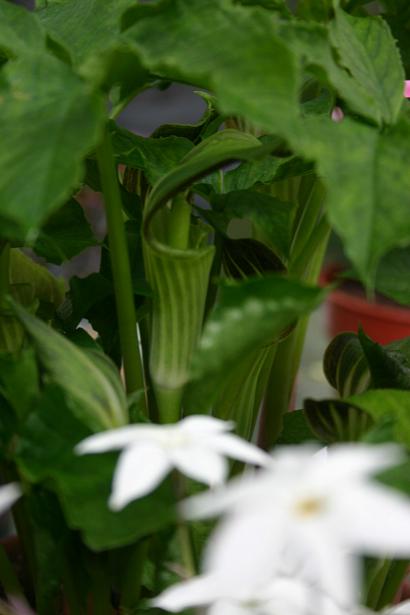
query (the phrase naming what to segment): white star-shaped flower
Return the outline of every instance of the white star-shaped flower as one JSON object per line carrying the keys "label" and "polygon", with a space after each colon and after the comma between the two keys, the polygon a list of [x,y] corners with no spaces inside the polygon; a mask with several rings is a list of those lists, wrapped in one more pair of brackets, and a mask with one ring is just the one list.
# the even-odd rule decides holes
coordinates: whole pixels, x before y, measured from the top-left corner
{"label": "white star-shaped flower", "polygon": [[410,502],[405,496],[372,480],[370,476],[402,460],[395,446],[374,446],[353,444],[329,447],[327,455],[315,455],[312,447],[286,447],[275,452],[272,465],[249,478],[238,480],[225,488],[193,498],[183,505],[183,512],[187,518],[202,518],[223,512],[228,513],[229,533],[239,541],[246,525],[252,533],[254,543],[262,546],[253,549],[254,565],[260,569],[266,568],[268,556],[272,565],[289,561],[289,573],[296,567],[298,574],[307,582],[321,587],[322,591],[346,607],[357,605],[360,583],[359,555],[366,554],[387,557],[404,557],[410,555]]}
{"label": "white star-shaped flower", "polygon": [[98,453],[116,449],[124,449],[119,458],[114,475],[109,505],[114,510],[119,510],[135,499],[143,497],[155,489],[168,473],[174,468],[189,477],[211,486],[221,485],[227,477],[229,467],[225,456],[251,464],[264,465],[270,462],[270,456],[255,446],[228,432],[233,428],[233,424],[207,416],[199,415],[185,418],[176,424],[162,425],[138,424],[103,432],[90,436],[77,445],[75,450],[79,454]]}
{"label": "white star-shaped flower", "polygon": [[406,601],[393,607],[389,607],[385,609],[382,611],[382,615],[410,615],[410,600],[406,600]]}
{"label": "white star-shaped flower", "polygon": [[17,483],[10,483],[0,487],[0,514],[2,514],[8,510],[17,500],[22,494],[20,487]]}

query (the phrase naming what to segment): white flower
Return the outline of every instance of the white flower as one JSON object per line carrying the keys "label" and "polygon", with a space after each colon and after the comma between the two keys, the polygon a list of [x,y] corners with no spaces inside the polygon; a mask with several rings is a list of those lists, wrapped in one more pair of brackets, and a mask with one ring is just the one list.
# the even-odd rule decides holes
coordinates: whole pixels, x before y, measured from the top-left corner
{"label": "white flower", "polygon": [[0,514],[6,512],[15,502],[21,495],[21,489],[17,483],[10,483],[0,487]]}
{"label": "white flower", "polygon": [[80,454],[97,453],[115,449],[124,449],[119,458],[113,480],[113,485],[109,505],[114,510],[119,510],[135,499],[145,496],[154,489],[174,467],[187,476],[211,486],[221,485],[228,475],[228,463],[225,456],[240,460],[247,463],[261,465],[270,463],[270,456],[230,432],[234,424],[206,416],[200,415],[188,417],[176,424],[158,425],[138,424],[96,434],[87,438],[76,446],[76,452]]}
{"label": "white flower", "polygon": [[393,607],[389,607],[383,610],[381,615],[410,615],[410,600],[408,600],[404,602]]}
{"label": "white flower", "polygon": [[215,575],[204,575],[179,584],[166,590],[157,598],[153,602],[153,606],[172,612],[179,612],[189,607],[210,606],[209,615],[349,615],[326,596],[298,580],[279,576],[264,586],[254,582],[253,588],[248,579],[245,585],[238,586],[233,577],[227,587],[227,576],[219,578]]}
{"label": "white flower", "polygon": [[406,497],[370,479],[371,475],[400,461],[398,449],[392,446],[372,446],[352,444],[329,447],[327,455],[314,455],[312,447],[291,447],[279,449],[273,457],[273,465],[251,477],[237,481],[224,489],[193,498],[185,503],[182,510],[188,518],[206,517],[222,512],[229,512],[228,525],[233,544],[237,540],[238,548],[246,524],[255,545],[262,545],[253,548],[254,565],[264,571],[269,553],[273,567],[280,561],[289,563],[288,573],[295,572],[309,583],[319,586],[327,594],[346,607],[356,605],[360,586],[360,574],[358,554],[363,554],[402,557],[410,555],[410,503]]}

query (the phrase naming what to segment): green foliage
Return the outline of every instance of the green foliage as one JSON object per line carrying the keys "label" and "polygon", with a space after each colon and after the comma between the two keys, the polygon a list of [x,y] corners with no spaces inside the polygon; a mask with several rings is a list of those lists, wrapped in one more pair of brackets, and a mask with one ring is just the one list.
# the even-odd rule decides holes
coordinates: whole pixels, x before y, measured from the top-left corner
{"label": "green foliage", "polygon": [[3,69],[0,84],[0,132],[2,136],[0,147],[0,218],[3,237],[32,242],[36,238],[40,224],[68,198],[81,179],[83,158],[99,137],[103,111],[100,97],[94,93],[65,65],[50,56],[33,53],[23,59],[8,63]]}

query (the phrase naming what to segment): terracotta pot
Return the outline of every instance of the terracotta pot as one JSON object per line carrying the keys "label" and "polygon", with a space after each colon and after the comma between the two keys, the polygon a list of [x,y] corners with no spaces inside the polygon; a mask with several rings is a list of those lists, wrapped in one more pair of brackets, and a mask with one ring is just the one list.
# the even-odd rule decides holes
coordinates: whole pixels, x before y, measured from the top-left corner
{"label": "terracotta pot", "polygon": [[[357,332],[360,325],[369,337],[382,344],[410,336],[410,309],[401,306],[377,293],[374,302],[368,301],[363,288],[360,283],[354,280],[347,279],[342,281],[339,287],[330,293],[326,301],[327,325],[329,336],[333,337],[342,332],[349,331]],[[339,265],[330,265],[321,274],[321,284],[326,285],[335,281],[342,270]]]}

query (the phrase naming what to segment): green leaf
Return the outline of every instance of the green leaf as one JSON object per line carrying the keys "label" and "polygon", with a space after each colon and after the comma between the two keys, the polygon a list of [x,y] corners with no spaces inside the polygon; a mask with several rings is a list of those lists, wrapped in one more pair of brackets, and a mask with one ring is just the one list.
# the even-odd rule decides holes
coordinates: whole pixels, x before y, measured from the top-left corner
{"label": "green leaf", "polygon": [[[247,190],[261,184],[268,184],[297,176],[309,174],[312,172],[312,164],[294,156],[278,157],[268,156],[258,160],[241,163],[237,168],[227,172],[224,176],[223,183],[223,191],[227,193],[234,191]],[[264,142],[263,137],[260,142]]]}
{"label": "green leaf", "polygon": [[331,30],[332,41],[338,51],[341,64],[350,72],[357,82],[361,83],[371,97],[374,116],[379,122],[394,123],[397,118],[403,102],[403,83],[405,76],[397,46],[386,22],[380,17],[357,18],[347,14],[338,8],[335,12],[336,18],[332,23]]}
{"label": "green leaf", "polygon": [[10,404],[19,418],[22,419],[28,414],[33,400],[39,393],[39,374],[33,350],[28,348],[21,351],[21,353],[17,356],[10,354],[0,354],[0,392]]}
{"label": "green leaf", "polygon": [[29,257],[24,254],[19,248],[10,250],[10,282],[12,295],[22,303],[28,306],[36,299],[42,304],[50,304],[56,309],[60,306],[64,299],[65,293],[65,284],[62,278],[57,278],[43,266],[35,262]]}
{"label": "green leaf", "polygon": [[[395,347],[390,346],[384,347],[370,339],[362,330],[359,330],[359,335],[358,337],[369,366],[372,380],[372,388],[389,388],[410,390],[410,372],[409,353],[407,356]],[[409,345],[409,337],[407,340],[407,349]]]}
{"label": "green leaf", "polygon": [[54,211],[61,206],[80,181],[82,174],[82,159],[98,140],[104,111],[100,99],[89,91],[86,85],[72,73],[68,67],[50,56],[33,53],[22,61],[9,62],[2,71],[3,78],[0,82],[0,132],[2,136],[0,144],[0,219],[2,236],[27,241],[35,239],[40,225]]}
{"label": "green leaf", "polygon": [[90,434],[89,430],[76,418],[81,410],[75,407],[76,403],[69,402],[58,387],[52,386],[46,389],[43,395],[36,403],[35,409],[28,418],[20,439],[17,454],[17,462],[24,477],[31,482],[45,481],[57,494],[69,527],[80,531],[86,544],[92,549],[99,551],[131,544],[137,539],[159,530],[175,521],[176,516],[174,495],[169,483],[165,483],[151,495],[134,502],[119,512],[113,512],[106,506],[110,494],[112,478],[118,455],[114,453],[99,455],[89,455],[79,456],[74,453],[75,445]]}
{"label": "green leaf", "polygon": [[47,325],[28,313],[20,306],[13,304],[13,310],[33,341],[36,352],[51,381],[57,383],[74,399],[79,403],[79,418],[96,431],[106,428],[112,428],[127,424],[127,406],[125,392],[115,367],[111,366],[110,376],[107,377],[106,365],[102,370],[95,359],[91,360],[87,353],[81,350]]}
{"label": "green leaf", "polygon": [[285,0],[234,0],[239,4],[246,6],[259,6],[269,10],[277,12],[283,17],[289,17],[291,14]]}
{"label": "green leaf", "polygon": [[56,213],[52,214],[43,227],[33,248],[37,254],[44,257],[48,262],[59,264],[75,256],[85,249],[96,244],[96,240],[79,203],[73,198],[60,209]]}
{"label": "green leaf", "polygon": [[368,364],[360,342],[356,334],[348,332],[337,335],[331,342],[325,352],[323,363],[325,375],[328,381],[338,392],[343,397],[348,397],[349,395],[362,393],[369,388],[371,379]]}
{"label": "green leaf", "polygon": [[361,440],[366,433],[371,429],[373,422],[370,416],[361,409],[342,400],[320,400],[306,399],[304,402],[304,410],[307,421],[314,434],[321,440],[327,443],[346,442],[355,442]]}
{"label": "green leaf", "polygon": [[408,275],[410,268],[410,248],[406,247],[393,250],[384,256],[381,260],[376,274],[375,287],[377,291],[399,303],[405,306],[410,306],[410,283]]}
{"label": "green leaf", "polygon": [[[134,11],[134,24],[125,33],[128,39],[132,40],[143,64],[150,70],[168,79],[189,82],[212,91],[216,95],[220,109],[224,114],[245,116],[256,124],[281,130],[297,121],[299,76],[298,65],[292,51],[276,36],[274,28],[274,14],[261,9],[235,5],[229,0],[169,0],[157,5],[140,7]],[[275,67],[272,71],[272,61]]]}
{"label": "green leaf", "polygon": [[283,420],[283,430],[277,442],[277,445],[291,445],[314,441],[315,437],[312,432],[306,419],[305,413],[300,410],[285,413]]}
{"label": "green leaf", "polygon": [[205,411],[216,397],[233,369],[248,353],[280,336],[284,329],[290,325],[299,317],[314,309],[323,298],[323,290],[309,286],[271,274],[262,278],[247,279],[243,282],[222,286],[219,302],[205,325],[202,337],[197,350],[193,358],[191,372],[192,377],[187,394],[185,408],[189,411]]}
{"label": "green leaf", "polygon": [[372,416],[376,422],[383,422],[390,417],[394,422],[394,434],[397,442],[406,444],[410,449],[410,391],[403,391],[391,389],[379,389],[368,391],[360,395],[353,396],[345,400],[345,401],[358,407]]}
{"label": "green leaf", "polygon": [[238,361],[238,365],[231,370],[219,392],[214,404],[212,415],[223,420],[234,421],[236,433],[248,441],[252,439],[258,415],[265,390],[275,350],[274,346],[269,345],[263,348],[248,353],[242,361]]}
{"label": "green leaf", "polygon": [[[322,83],[331,84],[339,96],[348,106],[351,110],[379,124],[382,119],[379,107],[361,80],[356,78],[337,61],[338,59],[332,44],[329,27],[318,23],[297,21],[289,22],[279,22],[277,31],[283,41],[289,45],[306,67],[308,71]],[[309,111],[310,104],[304,105],[304,112]]]}
{"label": "green leaf", "polygon": [[8,57],[18,57],[24,55],[32,54],[35,50],[40,51],[45,49],[46,35],[39,21],[33,13],[22,7],[14,4],[5,0],[0,0],[0,57],[3,53]]}
{"label": "green leaf", "polygon": [[234,191],[224,194],[212,196],[211,201],[214,212],[206,217],[212,221],[226,224],[233,218],[245,218],[251,221],[259,230],[263,231],[265,240],[282,259],[289,260],[290,251],[293,234],[293,224],[295,213],[295,204],[285,203],[274,197],[265,193],[247,190],[242,191]]}
{"label": "green leaf", "polygon": [[119,127],[112,123],[111,126],[111,134],[115,156],[118,163],[125,164],[132,168],[137,168],[143,170],[148,180],[151,184],[155,184],[160,178],[173,170],[188,153],[192,149],[193,145],[188,139],[174,136],[151,138],[145,138],[134,134],[129,131]]}
{"label": "green leaf", "polygon": [[410,243],[410,220],[407,213],[410,202],[410,177],[407,171],[410,161],[410,122],[403,116],[395,126],[382,132],[347,118],[339,124],[324,119],[310,118],[305,120],[303,129],[294,140],[294,146],[309,158],[317,160],[318,172],[322,176],[328,192],[326,202],[329,221],[342,239],[347,254],[355,266],[362,280],[369,286],[373,285],[377,265],[381,257],[394,247]]}
{"label": "green leaf", "polygon": [[148,219],[173,196],[191,184],[197,179],[205,175],[210,171],[220,166],[224,163],[234,160],[249,160],[265,154],[267,150],[260,141],[251,135],[234,130],[228,129],[216,133],[203,141],[193,149],[189,153],[175,169],[162,178],[154,187],[148,198],[146,207],[148,214]]}
{"label": "green leaf", "polygon": [[146,74],[138,64],[137,59],[121,36],[121,28],[122,17],[126,10],[134,5],[133,0],[118,0],[114,2],[107,2],[103,0],[65,0],[51,3],[36,13],[50,37],[68,52],[74,65],[88,78],[99,83],[106,81],[115,82],[119,76],[125,77],[132,68],[128,64],[133,60],[134,79],[136,83],[145,81]]}

